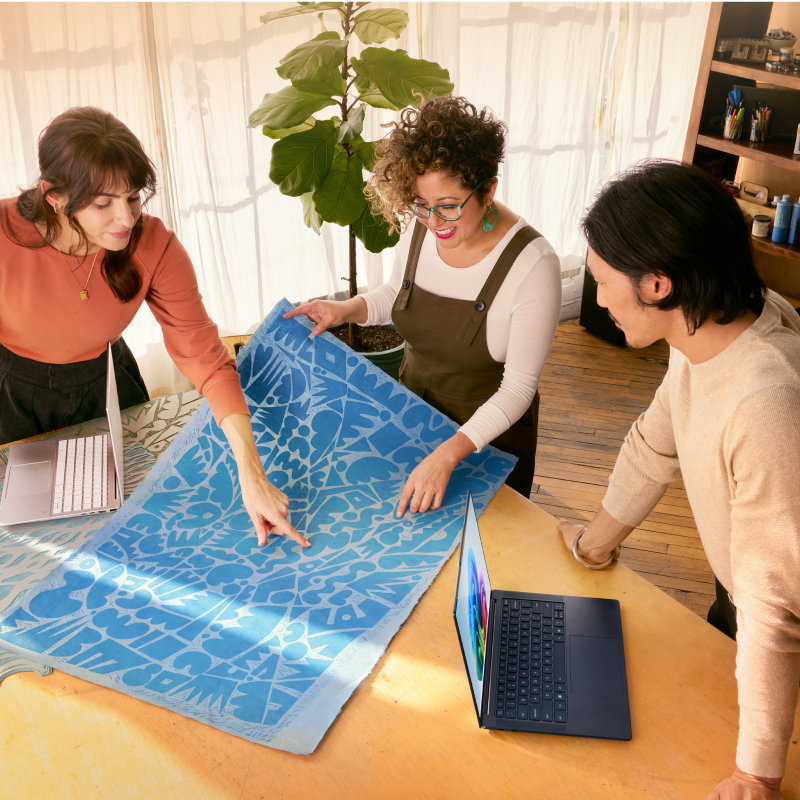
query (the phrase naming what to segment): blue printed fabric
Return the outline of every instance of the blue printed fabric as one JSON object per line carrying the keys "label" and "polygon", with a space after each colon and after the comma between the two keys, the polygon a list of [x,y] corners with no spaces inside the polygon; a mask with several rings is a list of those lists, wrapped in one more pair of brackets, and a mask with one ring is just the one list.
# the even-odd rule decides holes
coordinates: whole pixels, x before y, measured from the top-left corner
{"label": "blue printed fabric", "polygon": [[487,504],[513,467],[514,458],[490,447],[470,456],[454,472],[441,510],[395,518],[397,501],[410,469],[456,430],[452,422],[330,335],[311,338],[307,321],[281,318],[291,306],[285,299],[272,311],[240,355],[239,370],[250,408],[258,448],[270,480],[290,496],[290,522],[312,541],[308,550],[281,536],[259,549],[237,485],[235,462],[205,402],[161,457],[145,480],[101,532],[0,617],[0,646],[67,672],[160,705],[242,737],[296,753],[311,753],[357,685],[366,677],[456,545],[469,489],[479,511]]}
{"label": "blue printed fabric", "polygon": [[[94,536],[103,524],[103,515],[66,518],[55,521],[33,523],[0,528],[0,614],[36,585],[55,568]],[[155,458],[137,442],[127,441],[124,448],[124,467],[126,496],[137,486],[153,466]],[[19,671],[34,671],[40,674],[50,673],[50,667],[9,652],[0,641],[0,685],[5,677]],[[93,422],[83,424],[64,431],[72,435],[82,435],[99,431],[97,425]],[[5,464],[0,464],[0,471],[5,475]]]}

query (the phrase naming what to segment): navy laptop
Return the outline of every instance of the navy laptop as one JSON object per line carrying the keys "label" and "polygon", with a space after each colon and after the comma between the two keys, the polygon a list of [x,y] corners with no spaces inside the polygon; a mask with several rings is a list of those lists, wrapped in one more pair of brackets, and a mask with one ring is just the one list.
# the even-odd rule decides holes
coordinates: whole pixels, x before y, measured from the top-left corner
{"label": "navy laptop", "polygon": [[462,535],[453,614],[480,727],[482,728],[628,740],[632,737],[619,603],[615,600],[492,590],[472,499],[468,494]]}

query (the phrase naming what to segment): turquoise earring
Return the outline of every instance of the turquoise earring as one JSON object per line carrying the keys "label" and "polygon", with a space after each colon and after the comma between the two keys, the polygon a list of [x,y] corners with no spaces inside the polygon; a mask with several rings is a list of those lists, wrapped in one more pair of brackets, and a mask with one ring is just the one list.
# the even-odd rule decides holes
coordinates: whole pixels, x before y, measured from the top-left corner
{"label": "turquoise earring", "polygon": [[499,215],[497,209],[492,205],[486,211],[482,219],[482,228],[485,233],[490,233],[495,227],[497,223]]}

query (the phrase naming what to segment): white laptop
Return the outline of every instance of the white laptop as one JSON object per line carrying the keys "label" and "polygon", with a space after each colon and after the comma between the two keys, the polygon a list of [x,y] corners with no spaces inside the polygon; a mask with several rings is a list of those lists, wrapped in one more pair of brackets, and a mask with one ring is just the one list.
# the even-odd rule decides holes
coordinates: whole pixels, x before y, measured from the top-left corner
{"label": "white laptop", "polygon": [[19,443],[11,446],[0,506],[0,525],[9,525],[99,513],[120,508],[124,498],[123,443],[120,411],[110,342],[107,348],[107,364],[106,409],[109,431],[93,435],[71,436]]}

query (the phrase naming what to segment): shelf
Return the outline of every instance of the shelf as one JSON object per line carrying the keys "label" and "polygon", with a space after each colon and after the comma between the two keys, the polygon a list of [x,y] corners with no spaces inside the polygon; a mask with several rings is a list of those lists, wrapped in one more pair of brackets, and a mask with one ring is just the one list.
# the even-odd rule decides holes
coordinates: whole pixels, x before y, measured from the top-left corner
{"label": "shelf", "polygon": [[767,71],[762,65],[749,65],[743,62],[711,60],[710,71],[722,74],[756,81],[790,89],[800,90],[800,77],[784,73]]}
{"label": "shelf", "polygon": [[754,250],[760,251],[772,256],[778,257],[790,262],[796,263],[800,263],[800,249],[795,245],[780,244],[772,242],[769,238],[751,237],[752,246]]}
{"label": "shelf", "polygon": [[[721,177],[739,180],[751,180],[772,186],[774,193],[791,191],[794,199],[800,191],[800,156],[794,156],[795,129],[800,118],[800,74],[767,71],[765,62],[722,61],[714,59],[715,46],[719,39],[757,38],[772,25],[773,4],[768,2],[712,2],[710,10],[684,149],[684,161],[698,165]],[[763,143],[752,143],[747,139],[727,140],[722,137],[726,94],[735,85],[741,85],[743,93],[751,96],[746,105],[763,90],[782,125],[777,131],[781,135]],[[756,266],[767,285],[787,296],[800,298],[800,246],[773,243],[770,238],[750,237]],[[748,203],[744,214],[749,218],[759,211]],[[744,128],[749,135],[749,113],[745,112]]]}
{"label": "shelf", "polygon": [[794,142],[776,142],[752,143],[747,140],[728,140],[720,136],[714,136],[699,134],[696,140],[697,145],[723,152],[736,156],[750,159],[800,173],[800,156],[793,156]]}

